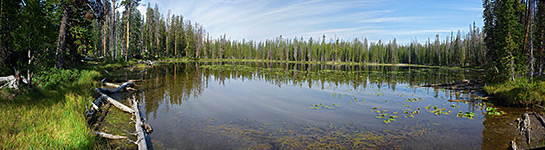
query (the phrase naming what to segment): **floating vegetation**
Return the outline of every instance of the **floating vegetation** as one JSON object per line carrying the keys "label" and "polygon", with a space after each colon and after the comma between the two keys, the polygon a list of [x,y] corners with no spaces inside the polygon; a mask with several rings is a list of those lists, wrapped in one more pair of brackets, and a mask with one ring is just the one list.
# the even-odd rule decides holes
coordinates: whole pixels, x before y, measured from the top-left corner
{"label": "floating vegetation", "polygon": [[373,92],[375,93],[370,95],[376,95],[378,97],[379,96],[383,96],[386,94],[384,92],[381,91],[377,92]]}
{"label": "floating vegetation", "polygon": [[342,98],[346,96],[348,94],[341,94],[335,93],[330,95],[333,97],[338,98]]}
{"label": "floating vegetation", "polygon": [[312,104],[314,105],[308,108],[316,109],[320,109],[324,108],[329,109],[335,109],[333,108],[338,107],[338,104],[334,103],[333,105],[332,103],[333,107],[326,105],[325,105],[322,103],[318,104]]}
{"label": "floating vegetation", "polygon": [[465,118],[474,119],[472,118],[476,115],[472,112],[465,112],[465,113],[461,111],[457,114],[457,117],[464,118]]}
{"label": "floating vegetation", "polygon": [[502,115],[506,113],[504,111],[500,111],[493,107],[488,107],[485,109],[488,115]]}
{"label": "floating vegetation", "polygon": [[451,113],[451,111],[450,110],[446,110],[446,108],[439,108],[438,106],[434,105],[433,106],[429,105],[425,107],[427,108],[425,109],[429,110],[427,111],[437,116],[442,114],[447,115]]}

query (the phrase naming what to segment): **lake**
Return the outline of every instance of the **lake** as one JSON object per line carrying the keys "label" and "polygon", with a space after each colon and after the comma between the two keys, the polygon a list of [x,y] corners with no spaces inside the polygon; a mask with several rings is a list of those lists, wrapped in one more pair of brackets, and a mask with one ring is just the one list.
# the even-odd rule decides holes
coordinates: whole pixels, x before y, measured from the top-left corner
{"label": "lake", "polygon": [[429,84],[448,83],[465,79],[476,80],[483,78],[483,71],[471,69],[450,69],[429,67],[389,66],[376,65],[372,66],[312,64],[241,62],[201,62],[199,63],[176,63],[162,64],[129,76],[144,80],[137,83],[141,91],[138,96],[145,119],[154,127],[154,132],[150,135],[154,149],[356,149],[506,149],[510,141],[516,134],[513,120],[525,111],[520,109],[496,107],[485,101],[478,100],[482,94],[474,91],[455,91],[416,86]]}

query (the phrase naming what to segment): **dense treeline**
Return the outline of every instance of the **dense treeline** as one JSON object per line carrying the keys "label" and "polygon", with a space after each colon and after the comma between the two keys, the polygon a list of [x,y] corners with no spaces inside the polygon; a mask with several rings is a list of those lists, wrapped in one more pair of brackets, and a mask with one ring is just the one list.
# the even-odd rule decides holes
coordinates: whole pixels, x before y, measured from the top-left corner
{"label": "dense treeline", "polygon": [[[83,55],[108,61],[127,61],[132,58],[147,59],[173,58],[210,59],[249,59],[291,61],[308,61],[323,62],[327,61],[369,63],[398,63],[447,66],[490,66],[502,76],[520,74],[536,68],[541,73],[543,66],[543,24],[542,1],[500,1],[484,0],[485,29],[480,30],[473,22],[467,33],[453,32],[449,35],[423,39],[413,39],[410,43],[398,44],[396,39],[386,41],[380,40],[371,42],[364,38],[345,40],[325,35],[318,39],[299,37],[286,38],[281,36],[264,41],[244,40],[240,41],[228,39],[226,35],[215,38],[211,38],[200,24],[185,20],[182,15],[170,14],[161,14],[157,4],[153,8],[148,2],[145,17],[136,7],[142,4],[138,0],[66,1],[62,0],[52,1],[16,1],[2,2],[0,47],[2,60],[0,64],[2,68],[2,74],[11,74],[15,70],[35,70],[42,71],[52,67],[63,68],[77,66]],[[534,59],[538,59],[539,65],[534,65]],[[537,49],[542,52],[532,54]],[[69,62],[65,64],[65,56]],[[502,14],[513,14],[508,16]]]}
{"label": "dense treeline", "polygon": [[397,44],[396,39],[392,41],[384,42],[380,40],[376,42],[369,42],[366,38],[347,41],[336,38],[327,39],[325,35],[319,40],[310,39],[306,40],[302,37],[296,37],[292,39],[285,39],[281,36],[272,40],[267,40],[263,42],[247,41],[243,40],[242,42],[225,39],[225,35],[217,40],[205,41],[205,47],[203,55],[196,55],[200,58],[227,59],[253,59],[270,60],[293,61],[319,61],[323,62],[327,61],[350,62],[381,63],[398,63],[432,65],[459,66],[472,66],[481,65],[485,63],[486,52],[484,46],[482,32],[474,26],[471,26],[470,33],[464,35],[459,31],[456,36],[452,34],[443,39],[436,35],[435,40],[427,39],[425,43],[419,43],[416,38],[409,44],[403,45]]}
{"label": "dense treeline", "polygon": [[[484,14],[484,29],[486,46],[488,50],[490,60],[492,60],[489,68],[490,74],[494,74],[496,78],[500,80],[507,79],[514,80],[518,77],[526,77],[533,78],[537,68],[538,75],[542,77],[545,60],[544,50],[545,37],[544,39],[545,27],[545,1],[527,0],[483,0]],[[537,58],[539,65],[535,65]]]}
{"label": "dense treeline", "polygon": [[[473,24],[469,29],[470,33],[464,34],[459,31],[443,38],[438,35],[433,39],[428,39],[423,43],[419,43],[417,39],[409,44],[402,45],[397,44],[396,40],[385,42],[380,40],[376,42],[370,42],[365,38],[346,41],[334,37],[328,39],[325,35],[320,39],[306,39],[302,37],[286,38],[280,36],[273,39],[262,41],[244,40],[240,41],[228,39],[223,35],[216,39],[211,39],[200,24],[196,23],[192,24],[190,20],[184,20],[182,15],[171,15],[170,12],[165,16],[161,14],[157,5],[153,8],[149,3],[145,18],[137,19],[131,29],[133,37],[129,39],[131,44],[129,49],[130,55],[123,53],[121,55],[132,57],[149,59],[164,58],[178,58],[182,57],[191,58],[222,59],[250,59],[292,61],[332,61],[378,63],[398,63],[453,66],[480,66],[486,62],[486,52],[484,48],[484,38],[480,29]],[[116,52],[104,45],[104,47],[96,46],[96,50],[91,54],[116,60]],[[99,35],[100,24],[96,24],[95,31]],[[135,9],[133,16],[141,16]],[[121,31],[117,38],[125,36]],[[102,41],[112,40],[106,38]]]}

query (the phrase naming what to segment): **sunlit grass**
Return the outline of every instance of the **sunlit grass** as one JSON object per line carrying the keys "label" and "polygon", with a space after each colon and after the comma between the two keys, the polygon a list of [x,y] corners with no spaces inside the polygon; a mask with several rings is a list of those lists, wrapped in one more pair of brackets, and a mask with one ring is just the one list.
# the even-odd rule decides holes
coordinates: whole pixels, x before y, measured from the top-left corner
{"label": "sunlit grass", "polygon": [[529,79],[519,78],[514,81],[507,81],[498,83],[490,84],[484,87],[484,90],[489,94],[494,95],[494,98],[500,103],[508,105],[531,106],[539,105],[543,106],[543,100],[545,97],[545,81],[538,80],[534,81],[530,81]]}
{"label": "sunlit grass", "polygon": [[0,149],[92,149],[96,147],[95,141],[95,137],[91,132],[86,122],[84,114],[86,105],[92,98],[90,89],[96,84],[94,78],[98,77],[99,73],[95,71],[84,71],[77,72],[77,79],[73,81],[69,81],[51,90],[37,89],[31,89],[18,96],[14,99],[9,99],[6,97],[0,97],[0,116],[3,116],[0,120]]}

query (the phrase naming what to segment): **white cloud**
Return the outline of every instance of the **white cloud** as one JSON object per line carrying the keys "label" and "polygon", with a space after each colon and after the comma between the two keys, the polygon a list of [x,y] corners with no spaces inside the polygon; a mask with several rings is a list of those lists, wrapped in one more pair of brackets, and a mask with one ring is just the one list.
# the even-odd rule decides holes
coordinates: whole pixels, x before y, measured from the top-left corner
{"label": "white cloud", "polygon": [[[464,26],[464,30],[472,21],[465,22],[458,19],[455,13],[441,14],[428,12],[417,8],[419,4],[412,6],[406,6],[406,1],[391,0],[387,1],[363,0],[330,1],[324,0],[296,0],[282,1],[260,0],[189,0],[179,1],[171,0],[167,1],[149,0],[140,2],[146,4],[151,3],[153,9],[156,2],[164,16],[170,8],[173,14],[183,15],[185,20],[190,20],[203,25],[213,39],[225,34],[235,40],[249,39],[258,40],[270,39],[282,35],[287,38],[300,37],[306,37],[321,38],[324,33],[328,37],[336,36],[346,40],[365,37],[375,40],[381,39],[404,38],[399,41],[410,41],[413,37],[433,36],[437,33],[450,32],[454,26]],[[478,17],[479,12],[477,10],[480,5],[466,7],[465,11],[460,9],[455,11],[474,13],[472,17]],[[138,9],[145,15],[146,6],[139,6]]]}

